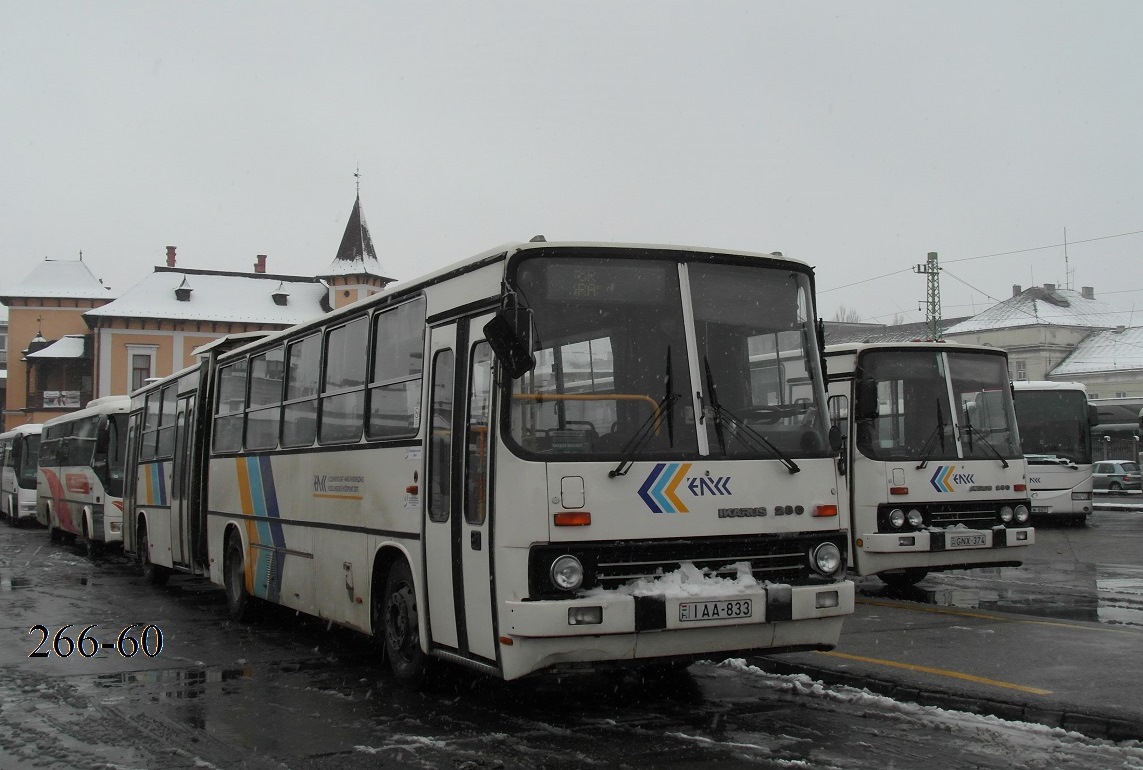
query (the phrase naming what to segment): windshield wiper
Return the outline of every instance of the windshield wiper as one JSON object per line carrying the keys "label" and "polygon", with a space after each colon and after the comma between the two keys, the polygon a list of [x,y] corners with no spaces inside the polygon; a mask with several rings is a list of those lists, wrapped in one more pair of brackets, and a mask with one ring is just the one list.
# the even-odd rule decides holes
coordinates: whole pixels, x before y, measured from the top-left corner
{"label": "windshield wiper", "polygon": [[[704,355],[704,366],[711,406],[714,413],[715,432],[722,452],[726,455],[726,444],[723,423],[724,418],[735,430],[735,436],[740,437],[747,446],[764,447],[786,466],[791,474],[799,472],[800,468],[795,462],[783,453],[763,435],[749,426],[741,419],[725,408],[719,402],[709,361]],[[753,439],[749,443],[746,438]]]}
{"label": "windshield wiper", "polygon": [[986,433],[978,431],[972,426],[970,421],[966,417],[966,422],[963,431],[967,436],[969,453],[973,454],[973,435],[978,433],[982,436],[978,443],[986,448],[997,459],[1001,462],[1003,468],[1008,468],[1009,464],[994,446],[988,441],[984,437]]}
{"label": "windshield wiper", "polygon": [[624,457],[615,468],[608,472],[609,479],[626,475],[632,466],[636,455],[642,452],[663,421],[663,410],[666,410],[666,420],[669,444],[673,447],[673,405],[680,398],[679,394],[674,393],[671,362],[671,349],[668,345],[666,360],[665,393],[652,413],[639,427],[633,436],[625,443],[620,452]]}
{"label": "windshield wiper", "polygon": [[938,437],[942,452],[945,448],[945,441],[944,432],[946,425],[944,421],[939,399],[935,400],[936,410],[936,425],[933,432],[929,436],[921,450],[921,461],[916,467],[917,470],[925,469],[935,449]]}

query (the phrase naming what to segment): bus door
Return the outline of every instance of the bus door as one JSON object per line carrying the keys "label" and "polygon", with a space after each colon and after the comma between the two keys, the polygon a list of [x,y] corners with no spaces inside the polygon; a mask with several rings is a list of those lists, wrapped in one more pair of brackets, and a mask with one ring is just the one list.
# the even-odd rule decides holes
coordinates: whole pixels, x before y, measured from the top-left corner
{"label": "bus door", "polygon": [[173,565],[187,567],[191,564],[192,545],[190,527],[193,474],[192,453],[194,444],[193,437],[193,417],[195,405],[195,395],[178,400],[176,410],[174,448],[170,488],[171,522],[171,549]]}
{"label": "bus door", "polygon": [[496,651],[492,581],[492,518],[489,503],[489,477],[492,418],[492,354],[481,330],[491,315],[454,322],[430,330],[430,402],[426,472],[425,519],[426,579],[431,637],[435,646],[452,649],[463,656],[495,663]]}

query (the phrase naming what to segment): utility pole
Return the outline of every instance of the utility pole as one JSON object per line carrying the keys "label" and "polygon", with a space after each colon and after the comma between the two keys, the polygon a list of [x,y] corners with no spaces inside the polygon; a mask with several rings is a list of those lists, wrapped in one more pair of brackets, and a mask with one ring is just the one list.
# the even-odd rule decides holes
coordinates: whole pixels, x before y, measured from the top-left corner
{"label": "utility pole", "polygon": [[915,266],[914,271],[918,274],[927,275],[926,320],[930,339],[935,340],[941,339],[940,328],[940,322],[942,317],[940,296],[938,256],[936,252],[929,252],[927,256],[927,263]]}

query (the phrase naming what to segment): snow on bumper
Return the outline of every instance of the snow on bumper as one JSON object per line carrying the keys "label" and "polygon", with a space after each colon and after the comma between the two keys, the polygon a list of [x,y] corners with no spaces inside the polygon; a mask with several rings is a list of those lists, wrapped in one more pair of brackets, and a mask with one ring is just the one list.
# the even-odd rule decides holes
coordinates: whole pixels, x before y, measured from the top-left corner
{"label": "snow on bumper", "polygon": [[1014,528],[998,528],[992,529],[968,529],[960,528],[934,531],[930,530],[894,533],[863,534],[860,538],[862,550],[871,553],[902,553],[958,551],[1028,546],[1035,543],[1034,527]]}
{"label": "snow on bumper", "polygon": [[[513,602],[506,602],[507,625],[501,630],[515,637],[534,638],[578,636],[592,636],[763,624],[837,617],[852,614],[854,607],[854,583],[845,580],[824,585],[798,586],[771,584],[753,591],[728,594],[723,596],[600,594],[568,600]],[[598,622],[580,622],[583,617],[591,617],[598,608]]]}

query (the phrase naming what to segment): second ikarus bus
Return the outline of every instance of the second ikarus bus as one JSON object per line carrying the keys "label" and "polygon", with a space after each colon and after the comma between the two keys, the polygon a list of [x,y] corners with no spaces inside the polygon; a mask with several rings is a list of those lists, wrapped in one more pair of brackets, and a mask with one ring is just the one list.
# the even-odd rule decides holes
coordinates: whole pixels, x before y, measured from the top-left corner
{"label": "second ikarus bus", "polygon": [[1093,452],[1091,430],[1098,421],[1098,410],[1088,402],[1086,388],[1082,383],[1046,381],[1020,381],[1015,383],[1015,398],[1023,451],[1028,463],[1028,472],[1033,518],[1044,520],[1049,519],[1082,525],[1093,510],[1092,493],[1093,487],[1092,474]]}
{"label": "second ikarus bus", "polygon": [[446,659],[507,680],[545,669],[620,664],[673,665],[720,654],[832,648],[853,605],[853,584],[845,578],[846,537],[838,510],[837,445],[830,440],[811,268],[783,257],[674,247],[547,243],[542,240],[500,248],[256,342],[204,351],[202,364],[133,394],[134,498],[128,500],[128,543],[157,582],[174,570],[203,575],[225,588],[230,613],[242,618],[253,601],[277,603],[378,637],[399,680],[417,679],[430,658]]}
{"label": "second ikarus bus", "polygon": [[37,487],[37,519],[48,528],[52,541],[67,538],[84,544],[89,552],[107,544],[119,544],[122,539],[124,469],[129,398],[124,395],[92,399],[85,408],[45,421],[42,429]]}
{"label": "second ikarus bus", "polygon": [[875,575],[888,584],[911,585],[932,571],[1019,565],[1026,548],[1034,542],[1024,461],[1020,448],[1005,353],[995,348],[935,342],[908,342],[896,344],[848,344],[827,346],[826,356],[832,417],[845,435],[846,493],[850,501],[851,570],[858,575]]}

